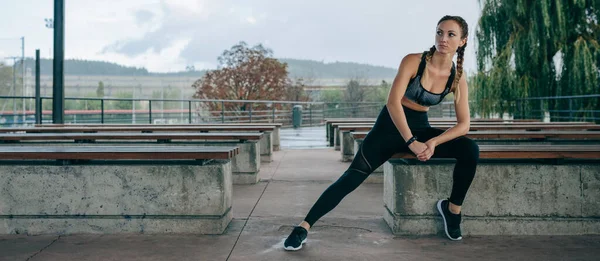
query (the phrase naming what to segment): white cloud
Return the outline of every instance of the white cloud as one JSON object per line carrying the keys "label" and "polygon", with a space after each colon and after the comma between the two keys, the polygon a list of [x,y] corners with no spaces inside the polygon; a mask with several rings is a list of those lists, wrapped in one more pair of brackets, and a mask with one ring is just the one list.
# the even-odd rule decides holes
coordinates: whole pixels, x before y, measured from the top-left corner
{"label": "white cloud", "polygon": [[168,6],[176,11],[186,13],[199,14],[205,11],[205,5],[207,1],[197,0],[169,0],[164,2]]}
{"label": "white cloud", "polygon": [[[445,14],[461,15],[469,22],[471,35],[465,67],[468,71],[475,68],[474,38],[477,19],[480,13],[477,1],[462,1],[458,6],[454,1],[434,0],[424,0],[416,4],[412,1],[373,0],[365,1],[330,0],[326,1],[308,0],[297,2],[273,0],[254,0],[250,2],[239,0],[76,0],[66,2],[66,47],[65,56],[69,58],[98,59],[162,71],[183,70],[186,65],[194,65],[197,69],[216,64],[217,56],[237,42],[244,41],[251,45],[262,43],[274,50],[276,57],[307,59],[331,61],[349,61],[396,67],[404,54],[411,52],[421,52],[433,44],[435,24]],[[35,49],[41,49],[43,57],[48,57],[52,44],[52,31],[44,27],[44,18],[51,18],[53,14],[52,1],[21,0],[11,2],[10,7],[0,9],[0,16],[11,23],[0,23],[2,37],[18,38],[22,36],[26,37],[26,56],[32,57]],[[116,46],[119,53],[101,52],[108,46]],[[0,53],[10,52],[0,44]]]}
{"label": "white cloud", "polygon": [[105,53],[101,55],[94,55],[92,59],[98,60],[102,60],[106,59],[111,60],[118,60],[125,65],[139,67],[146,67],[149,71],[162,72],[172,72],[179,71],[189,65],[186,60],[180,57],[181,51],[189,44],[190,39],[175,40],[171,46],[158,52],[156,50],[150,49],[143,53],[134,57],[130,57],[125,55],[112,52]]}
{"label": "white cloud", "polygon": [[257,21],[256,20],[254,17],[251,16],[246,18],[246,22],[250,24],[256,24]]}

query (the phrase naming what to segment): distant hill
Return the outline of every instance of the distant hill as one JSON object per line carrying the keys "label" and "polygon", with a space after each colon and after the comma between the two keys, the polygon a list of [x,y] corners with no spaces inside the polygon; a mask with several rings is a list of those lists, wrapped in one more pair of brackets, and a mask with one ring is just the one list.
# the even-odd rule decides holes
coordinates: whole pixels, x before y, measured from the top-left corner
{"label": "distant hill", "polygon": [[396,69],[381,66],[377,66],[348,62],[342,62],[326,63],[317,61],[280,58],[279,60],[288,64],[290,75],[300,77],[321,79],[344,78],[358,77],[375,79],[393,78],[396,73]]}
{"label": "distant hill", "polygon": [[[315,79],[339,79],[357,77],[372,79],[389,79],[395,76],[396,70],[391,68],[348,62],[341,62],[327,63],[309,60],[290,59],[287,58],[279,60],[288,64],[288,67],[291,77],[299,77]],[[65,61],[65,74],[72,75],[103,75],[126,76],[170,76],[193,77],[202,77],[206,71],[191,71],[168,73],[158,73],[150,72],[145,68],[125,66],[114,63],[101,61],[77,60],[70,59]],[[46,59],[41,59],[41,74],[48,75],[52,74],[52,60]],[[29,57],[26,61],[26,67],[35,68],[35,61]]]}

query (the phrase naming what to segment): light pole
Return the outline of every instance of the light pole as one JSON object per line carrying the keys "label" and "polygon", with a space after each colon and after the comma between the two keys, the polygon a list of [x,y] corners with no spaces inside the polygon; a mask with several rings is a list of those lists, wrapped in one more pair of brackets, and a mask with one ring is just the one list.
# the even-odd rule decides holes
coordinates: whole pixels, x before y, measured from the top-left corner
{"label": "light pole", "polygon": [[[49,29],[53,29],[54,27],[54,22],[52,18],[45,18],[45,23],[46,21],[45,27]],[[49,57],[51,60],[52,56],[52,50],[53,49],[49,48]]]}
{"label": "light pole", "polygon": [[[24,61],[25,47],[25,41],[24,37],[21,37],[22,45],[21,68],[22,72],[22,83],[21,81],[22,89],[21,96],[25,96],[25,65]],[[23,98],[22,101],[23,114],[22,117],[22,123],[25,124],[26,116],[26,105],[25,98]]]}

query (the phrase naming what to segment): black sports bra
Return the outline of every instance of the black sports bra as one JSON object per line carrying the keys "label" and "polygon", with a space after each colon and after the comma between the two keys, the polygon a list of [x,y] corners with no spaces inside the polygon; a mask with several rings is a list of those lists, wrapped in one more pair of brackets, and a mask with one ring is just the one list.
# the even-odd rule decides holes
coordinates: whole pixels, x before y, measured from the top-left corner
{"label": "black sports bra", "polygon": [[411,78],[409,82],[404,96],[410,100],[420,105],[425,106],[430,106],[439,104],[450,91],[455,75],[455,67],[453,62],[451,71],[451,75],[449,77],[445,88],[442,93],[434,93],[430,92],[423,88],[421,83],[421,79],[426,63],[425,59],[427,52],[424,52],[421,58],[417,74],[414,78]]}

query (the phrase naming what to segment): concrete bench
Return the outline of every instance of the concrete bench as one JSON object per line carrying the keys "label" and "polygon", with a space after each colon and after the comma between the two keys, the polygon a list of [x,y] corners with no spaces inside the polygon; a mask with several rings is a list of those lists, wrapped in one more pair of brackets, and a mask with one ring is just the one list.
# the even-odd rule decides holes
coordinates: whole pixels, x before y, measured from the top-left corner
{"label": "concrete bench", "polygon": [[231,159],[234,184],[254,184],[258,182],[261,161],[260,156],[260,140],[263,133],[243,133],[237,132],[227,133],[223,132],[207,133],[138,133],[134,132],[124,133],[110,133],[102,132],[99,133],[0,133],[0,144],[19,144],[24,146],[44,144],[46,146],[70,145],[72,142],[88,144],[104,144],[109,143],[116,146],[124,146],[146,144],[164,143],[181,146],[235,146],[239,148],[239,154]]}
{"label": "concrete bench", "polygon": [[[335,145],[335,141],[334,132],[337,125],[350,125],[352,124],[373,125],[377,119],[373,118],[332,118],[325,120],[326,124],[326,133],[327,141],[329,141],[329,146],[333,147]],[[514,120],[495,119],[475,118],[470,121],[478,124],[494,124],[509,123],[514,124],[543,123],[538,120],[530,119],[512,119]],[[456,118],[429,118],[430,123],[443,124],[453,124],[456,122]],[[579,122],[568,122],[571,123],[581,123]]]}
{"label": "concrete bench", "polygon": [[[508,144],[523,144],[526,142],[536,144],[548,144],[567,143],[571,144],[576,143],[583,143],[596,142],[600,141],[600,132],[592,131],[558,131],[554,130],[532,131],[517,130],[513,131],[470,131],[466,136],[472,139],[477,140],[478,144],[494,145],[495,144],[503,145]],[[368,133],[364,131],[353,132],[351,131],[344,131],[342,134],[341,150],[342,160],[348,162],[353,160],[355,153]]]}
{"label": "concrete bench", "polygon": [[274,126],[275,128],[272,133],[272,139],[273,151],[280,151],[280,131],[283,124],[281,123],[199,123],[201,124],[196,123],[192,124],[36,124],[35,127],[126,127],[130,126],[137,127],[150,127],[155,126],[159,127],[180,126],[242,126]]}
{"label": "concrete bench", "polygon": [[[565,131],[573,130],[582,131],[600,131],[600,125],[589,123],[575,124],[573,123],[567,124],[558,123],[534,124],[479,124],[475,123],[470,125],[470,131],[493,131],[497,132],[502,131],[552,131],[550,130]],[[344,133],[341,132],[346,131],[368,131],[372,128],[371,124],[353,124],[338,125],[334,131],[335,150],[341,150],[342,143]],[[439,123],[431,123],[430,125],[435,128],[446,129],[453,127],[455,124]],[[346,139],[351,140],[350,134],[346,133]],[[352,142],[350,142],[350,146],[352,146]],[[345,147],[349,149],[349,147]]]}
{"label": "concrete bench", "polygon": [[325,119],[326,137],[327,141],[329,142],[330,146],[333,146],[334,138],[333,134],[334,130],[333,124],[337,124],[358,123],[374,123],[376,119],[377,118],[327,118],[329,119]]}
{"label": "concrete bench", "polygon": [[[504,145],[482,145],[480,149],[480,161],[477,168],[477,173],[463,206],[463,235],[567,235],[600,234],[600,145],[542,145],[536,146]],[[426,235],[442,233],[442,223],[435,207],[437,200],[448,197],[451,191],[454,160],[433,160],[423,163],[415,159],[411,153],[400,153],[384,164],[384,218],[395,235]]]}
{"label": "concrete bench", "polygon": [[180,126],[164,126],[136,126],[102,127],[86,127],[72,126],[64,127],[40,127],[18,128],[0,128],[0,133],[22,132],[31,133],[68,133],[79,132],[83,133],[106,132],[141,132],[145,133],[166,132],[260,132],[264,133],[260,141],[261,159],[264,162],[272,162],[273,146],[273,132],[276,127],[272,126],[237,126],[218,126],[214,125],[202,126],[190,126],[186,125]]}
{"label": "concrete bench", "polygon": [[0,146],[0,183],[2,187],[0,191],[0,234],[66,234],[89,233],[119,234],[124,233],[177,233],[222,234],[232,219],[232,188],[230,159],[238,153],[237,147],[127,146],[79,146],[68,147],[28,146]]}

